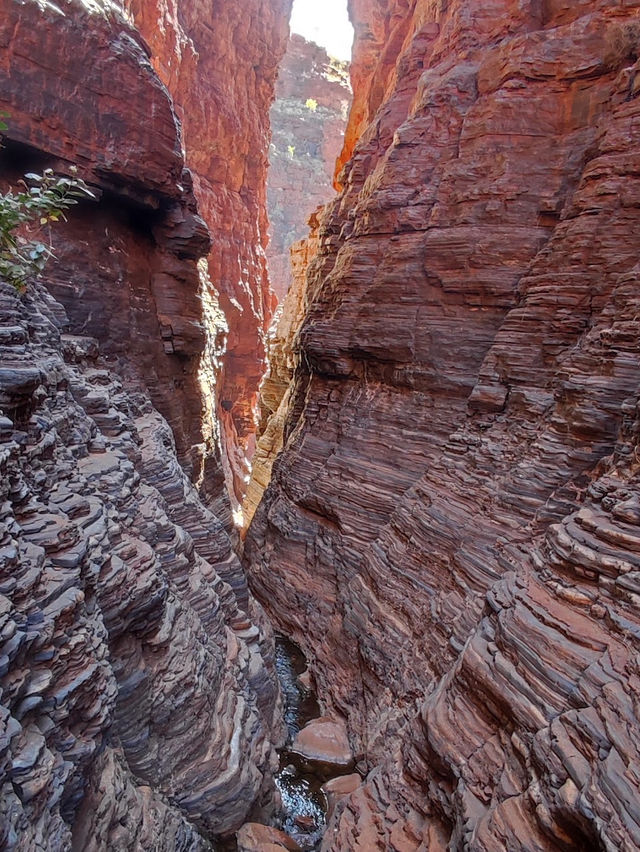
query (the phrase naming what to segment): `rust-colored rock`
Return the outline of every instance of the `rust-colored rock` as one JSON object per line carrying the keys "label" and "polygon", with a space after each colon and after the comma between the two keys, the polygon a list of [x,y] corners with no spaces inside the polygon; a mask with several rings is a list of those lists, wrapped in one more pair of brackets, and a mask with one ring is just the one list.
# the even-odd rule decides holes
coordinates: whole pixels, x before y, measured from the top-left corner
{"label": "rust-colored rock", "polygon": [[292,282],[289,248],[307,235],[306,220],[313,211],[333,197],[333,178],[337,158],[343,145],[344,132],[351,99],[347,63],[329,57],[324,49],[293,33],[279,69],[275,100],[270,113],[272,132],[269,160],[267,203],[270,237],[267,253],[271,286],[280,301],[284,298]]}
{"label": "rust-colored rock", "polygon": [[[336,165],[335,178],[336,189],[342,189],[341,169],[352,157],[356,143],[375,117],[378,109],[382,104],[388,89],[396,79],[396,62],[404,41],[411,32],[412,26],[411,11],[416,1],[408,4],[402,0],[350,0],[349,10],[355,33],[350,70],[351,81],[354,97],[345,134],[344,145]],[[431,29],[437,30],[437,24],[431,22]],[[385,148],[388,141],[382,143]]]}
{"label": "rust-colored rock", "polygon": [[200,381],[216,372],[216,329],[204,323],[218,314],[214,293],[199,274],[198,259],[209,250],[209,236],[196,208],[170,98],[150,64],[144,42],[115,6],[68,1],[59,5],[3,0],[0,21],[0,109],[9,113],[9,129],[0,154],[0,180],[3,186],[27,171],[51,167],[66,173],[74,163],[98,197],[73,209],[52,233],[57,261],[21,295],[0,280],[0,848],[11,850],[208,850],[214,838],[233,836],[255,804],[269,806],[274,742],[279,736],[270,634],[260,609],[250,597],[227,531],[228,504],[216,450],[215,415]]}
{"label": "rust-colored rock", "polygon": [[290,750],[299,755],[305,760],[311,763],[317,763],[328,766],[343,767],[349,766],[353,761],[353,756],[344,725],[338,720],[328,717],[320,717],[309,722],[297,735]]}
{"label": "rust-colored rock", "polygon": [[362,777],[356,773],[340,776],[329,781],[322,785],[322,791],[325,795],[327,799],[327,819],[331,819],[339,803],[356,791],[362,783]]}
{"label": "rust-colored rock", "polygon": [[293,280],[284,300],[278,322],[269,339],[269,369],[261,384],[261,418],[258,431],[258,440],[253,458],[252,471],[243,506],[244,529],[248,528],[270,479],[274,462],[282,448],[285,434],[285,424],[291,400],[290,390],[295,368],[294,339],[304,316],[306,291],[307,270],[317,251],[318,244],[317,235],[318,220],[317,211],[309,219],[310,232],[308,238],[293,245],[290,252],[291,268]]}
{"label": "rust-colored rock", "polygon": [[90,203],[74,209],[52,235],[58,264],[49,270],[49,288],[67,309],[71,326],[95,337],[118,370],[147,389],[172,428],[182,464],[223,519],[229,514],[228,503],[222,496],[222,472],[209,393],[201,388],[201,378],[214,374],[211,359],[202,357],[208,339],[200,294],[204,288],[195,262],[209,249],[209,238],[190,191],[191,178],[184,169],[178,129],[167,93],[154,73],[139,35],[119,18],[116,10],[90,12],[73,3],[64,3],[64,15],[54,7],[4,0],[0,34],[4,48],[0,54],[0,108],[9,115],[1,159],[4,180],[16,180],[26,171],[50,165],[64,171],[74,164],[102,198],[99,204]]}
{"label": "rust-colored rock", "polygon": [[186,164],[193,173],[198,209],[213,236],[213,246],[208,258],[209,275],[228,324],[224,361],[216,381],[216,403],[222,430],[226,479],[234,500],[242,501],[248,479],[248,458],[253,450],[258,387],[265,368],[265,341],[275,302],[269,287],[264,250],[267,244],[266,181],[270,135],[268,111],[272,100],[278,65],[286,48],[291,0],[248,0],[210,4],[201,0],[158,2],[151,0],[124,0],[151,49],[151,61],[171,93],[183,130]]}
{"label": "rust-colored rock", "polygon": [[[322,847],[327,850],[532,850],[636,849],[640,841],[637,695],[638,618],[634,603],[637,561],[639,313],[637,232],[640,225],[637,126],[640,116],[637,47],[611,55],[612,30],[637,17],[637,7],[595,0],[576,3],[418,2],[363,4],[354,54],[354,103],[364,110],[354,154],[342,173],[343,194],[321,217],[318,254],[309,271],[304,321],[289,345],[296,354],[283,449],[245,542],[253,586],[277,625],[309,653],[319,693],[348,719],[352,742],[365,753],[370,771],[366,781],[337,810]],[[377,68],[358,83],[358,47],[383,21],[385,36]]]}
{"label": "rust-colored rock", "polygon": [[278,852],[278,850],[289,850],[289,852],[299,852],[300,846],[286,834],[278,829],[256,823],[246,823],[237,834],[238,852]]}

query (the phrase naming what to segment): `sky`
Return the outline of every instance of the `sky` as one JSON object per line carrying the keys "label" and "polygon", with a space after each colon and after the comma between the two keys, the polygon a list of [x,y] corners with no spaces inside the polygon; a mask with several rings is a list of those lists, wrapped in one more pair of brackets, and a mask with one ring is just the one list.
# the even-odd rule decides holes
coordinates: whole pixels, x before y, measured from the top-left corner
{"label": "sky", "polygon": [[347,0],[295,0],[291,18],[291,31],[302,35],[308,40],[323,46],[331,56],[343,60],[350,60],[353,37],[353,29],[349,20],[347,10]]}

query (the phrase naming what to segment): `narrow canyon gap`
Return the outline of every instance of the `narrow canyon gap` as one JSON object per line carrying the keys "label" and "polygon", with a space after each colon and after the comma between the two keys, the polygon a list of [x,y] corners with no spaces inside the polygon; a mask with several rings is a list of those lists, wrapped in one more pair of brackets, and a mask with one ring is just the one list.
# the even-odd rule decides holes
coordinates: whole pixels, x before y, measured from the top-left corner
{"label": "narrow canyon gap", "polygon": [[[1,193],[30,172],[77,170],[96,198],[83,200],[48,232],[56,259],[21,292],[0,279],[0,847],[12,850],[180,850],[288,848],[277,830],[276,757],[285,735],[275,667],[274,632],[292,638],[305,653],[327,725],[346,730],[358,773],[335,795],[321,849],[341,852],[634,850],[640,847],[639,662],[640,221],[640,2],[629,0],[349,0],[355,38],[350,74],[353,100],[334,180],[337,196],[310,217],[311,234],[293,247],[290,285],[275,334],[266,340],[275,305],[266,268],[269,111],[288,38],[289,0],[126,0],[124,7],[106,0],[0,0]],[[242,546],[231,521],[247,490],[267,344],[259,442],[246,500]]]}

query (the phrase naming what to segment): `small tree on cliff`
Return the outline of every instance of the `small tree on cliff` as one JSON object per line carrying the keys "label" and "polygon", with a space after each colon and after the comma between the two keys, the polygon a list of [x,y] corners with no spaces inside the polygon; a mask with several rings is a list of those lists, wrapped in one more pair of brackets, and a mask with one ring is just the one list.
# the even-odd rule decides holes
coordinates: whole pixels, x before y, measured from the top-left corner
{"label": "small tree on cliff", "polygon": [[[11,190],[0,194],[0,276],[22,292],[28,280],[41,274],[47,262],[53,255],[50,239],[43,239],[44,229],[64,217],[64,211],[84,197],[95,197],[82,180],[74,176],[68,177],[55,175],[52,169],[46,169],[42,175],[29,173],[22,182],[24,190],[17,192]],[[0,115],[0,129],[5,128]]]}

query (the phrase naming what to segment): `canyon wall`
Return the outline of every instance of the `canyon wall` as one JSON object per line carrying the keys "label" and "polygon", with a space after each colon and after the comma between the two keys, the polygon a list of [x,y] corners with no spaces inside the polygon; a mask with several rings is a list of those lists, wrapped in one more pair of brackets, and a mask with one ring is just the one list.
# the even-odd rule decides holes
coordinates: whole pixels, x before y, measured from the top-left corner
{"label": "canyon wall", "polygon": [[353,153],[338,178],[344,191],[319,219],[317,255],[307,270],[302,323],[280,347],[291,355],[294,377],[283,419],[284,447],[246,538],[245,557],[253,588],[276,625],[304,647],[330,711],[345,716],[366,780],[336,811],[322,848],[340,850],[633,850],[640,845],[638,738],[639,367],[638,261],[640,76],[638,2],[549,0],[545,2],[401,0],[354,3],[354,109],[344,151]]}
{"label": "canyon wall", "polygon": [[248,529],[266,488],[270,481],[273,465],[283,446],[287,419],[291,401],[292,381],[296,365],[295,336],[304,318],[307,269],[318,252],[318,220],[316,211],[310,218],[308,224],[311,229],[306,239],[300,240],[291,247],[289,258],[292,283],[284,299],[278,321],[269,338],[269,368],[262,382],[260,398],[261,412],[256,449],[253,457],[252,472],[243,506],[244,533]]}
{"label": "canyon wall", "polygon": [[307,220],[316,208],[330,200],[334,194],[333,179],[337,158],[343,145],[344,133],[351,97],[347,63],[329,57],[324,49],[296,34],[292,34],[278,73],[275,100],[270,113],[272,132],[267,190],[267,206],[270,234],[267,256],[271,285],[279,301],[283,300],[291,284],[290,247],[307,235]]}
{"label": "canyon wall", "polygon": [[224,471],[234,505],[242,500],[248,478],[250,457],[253,452],[258,389],[265,367],[265,340],[276,302],[269,286],[265,255],[267,242],[266,181],[270,137],[269,114],[278,66],[287,45],[289,16],[293,0],[244,0],[240,3],[199,0],[159,2],[152,0],[125,0],[125,5],[151,49],[151,61],[170,92],[182,126],[186,163],[192,174],[198,209],[212,234],[212,247],[208,257],[208,272],[229,328],[224,337],[225,356],[215,376],[218,418],[222,429]]}
{"label": "canyon wall", "polygon": [[[7,114],[0,155],[0,183],[15,186],[25,172],[52,168],[65,175],[75,166],[94,193],[42,236],[53,241],[54,256],[41,282],[31,281],[22,295],[0,281],[0,848],[24,850],[208,850],[215,838],[233,835],[253,808],[270,805],[273,744],[280,736],[269,629],[247,586],[227,530],[230,515],[219,453],[212,379],[218,371],[226,325],[201,258],[230,231],[210,234],[198,213],[171,99],[152,67],[147,45],[115,5],[67,0],[58,4],[2,0],[0,20],[0,111]],[[251,115],[234,113],[239,134],[259,115],[266,129],[269,90],[266,82]],[[248,75],[253,49],[246,30],[241,41],[247,54],[237,68]],[[240,257],[246,237],[240,218],[233,251]],[[270,47],[255,30],[261,52]]]}
{"label": "canyon wall", "polygon": [[250,477],[243,506],[244,531],[248,527],[270,477],[273,461],[282,448],[285,420],[290,400],[289,388],[295,364],[292,340],[303,318],[306,271],[317,250],[317,210],[334,195],[333,180],[337,158],[343,143],[347,112],[351,98],[346,64],[330,58],[324,49],[293,33],[279,72],[275,101],[271,110],[273,134],[268,181],[268,208],[271,237],[267,253],[272,288],[281,301],[275,325],[268,339],[268,369],[260,387],[260,415]]}

